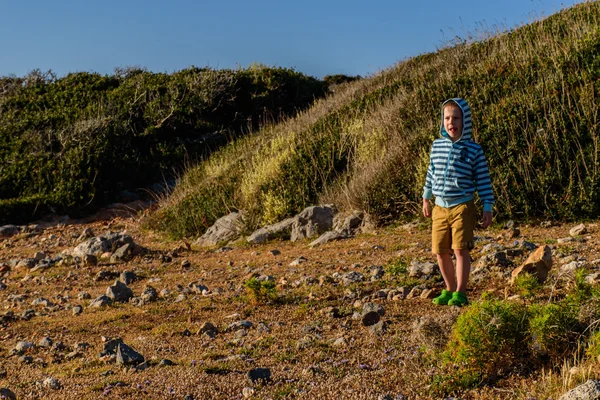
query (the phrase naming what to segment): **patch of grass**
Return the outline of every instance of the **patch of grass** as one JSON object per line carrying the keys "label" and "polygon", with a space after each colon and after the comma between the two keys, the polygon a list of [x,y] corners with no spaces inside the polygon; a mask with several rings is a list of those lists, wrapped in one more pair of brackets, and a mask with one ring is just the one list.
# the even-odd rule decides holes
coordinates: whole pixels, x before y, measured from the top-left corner
{"label": "patch of grass", "polygon": [[385,271],[387,275],[392,276],[398,276],[407,274],[408,270],[408,262],[403,258],[397,258],[388,262],[385,267]]}
{"label": "patch of grass", "polygon": [[278,295],[275,282],[269,281],[262,281],[256,278],[252,278],[244,283],[245,288],[248,295],[252,304],[256,305],[274,301],[278,299]]}
{"label": "patch of grass", "polygon": [[514,284],[518,292],[522,297],[527,298],[532,298],[536,296],[540,291],[543,286],[536,277],[531,274],[527,273],[523,273],[518,276],[515,280]]}

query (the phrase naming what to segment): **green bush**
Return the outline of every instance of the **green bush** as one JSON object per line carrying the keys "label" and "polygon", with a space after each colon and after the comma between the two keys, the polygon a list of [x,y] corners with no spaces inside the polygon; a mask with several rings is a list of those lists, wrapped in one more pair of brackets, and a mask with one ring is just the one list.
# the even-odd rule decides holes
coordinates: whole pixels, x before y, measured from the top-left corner
{"label": "green bush", "polygon": [[527,273],[524,273],[517,276],[514,283],[515,286],[520,295],[525,298],[532,298],[536,296],[540,291],[543,286],[539,281],[538,278],[531,274]]}
{"label": "green bush", "polygon": [[[171,74],[153,73],[140,69],[119,70],[112,76],[83,72],[69,74],[61,78],[35,70],[24,78],[0,77],[0,172],[0,223],[26,221],[43,209],[30,206],[32,199],[58,212],[76,212],[114,200],[116,194],[125,189],[137,189],[158,181],[171,178],[182,170],[185,163],[193,163],[209,154],[230,140],[303,109],[327,92],[325,83],[292,70],[256,65],[246,69],[234,70],[216,70],[194,67]],[[18,204],[18,215],[11,211]]]}
{"label": "green bush", "polygon": [[526,348],[527,330],[527,310],[522,304],[487,299],[475,302],[463,313],[459,317],[454,325],[451,338],[442,357],[453,365],[446,381],[449,388],[460,388],[464,389],[475,386],[484,381],[492,381],[509,372],[521,359]]}
{"label": "green bush", "polygon": [[556,304],[532,305],[529,309],[529,327],[528,332],[531,339],[530,346],[532,353],[542,357],[542,359],[558,361],[571,354],[576,347],[580,335],[583,330],[577,318],[578,305],[564,301]]}
{"label": "green bush", "polygon": [[244,285],[252,303],[255,305],[277,300],[278,296],[275,283],[271,281],[262,281],[256,278],[252,278],[246,281]]}

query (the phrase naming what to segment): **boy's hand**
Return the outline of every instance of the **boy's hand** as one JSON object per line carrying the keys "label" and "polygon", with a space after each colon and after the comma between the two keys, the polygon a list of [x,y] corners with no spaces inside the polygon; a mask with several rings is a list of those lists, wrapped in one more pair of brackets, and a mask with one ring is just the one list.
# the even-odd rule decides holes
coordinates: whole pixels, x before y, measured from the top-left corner
{"label": "boy's hand", "polygon": [[482,222],[482,227],[485,228],[486,228],[491,225],[492,221],[492,212],[488,211],[484,211],[482,217],[483,221]]}
{"label": "boy's hand", "polygon": [[431,216],[431,212],[432,208],[430,200],[428,199],[423,198],[423,206],[422,211],[423,209],[423,214],[426,218],[430,218]]}

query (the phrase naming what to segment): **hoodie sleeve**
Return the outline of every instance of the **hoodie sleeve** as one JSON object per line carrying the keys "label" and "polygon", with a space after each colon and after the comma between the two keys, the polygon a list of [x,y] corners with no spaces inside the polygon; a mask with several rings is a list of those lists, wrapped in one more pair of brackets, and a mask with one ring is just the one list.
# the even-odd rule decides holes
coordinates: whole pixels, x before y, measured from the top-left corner
{"label": "hoodie sleeve", "polygon": [[486,159],[482,149],[480,148],[474,161],[474,179],[479,197],[483,204],[483,210],[491,212],[493,208],[494,198],[493,191],[489,174],[489,171]]}
{"label": "hoodie sleeve", "polygon": [[[422,197],[425,199],[430,199],[432,196],[433,175],[434,173],[434,166],[432,160],[431,153],[430,151],[429,163],[426,175],[425,185],[423,189],[423,193]],[[433,152],[433,146],[432,148],[431,152],[432,150]]]}

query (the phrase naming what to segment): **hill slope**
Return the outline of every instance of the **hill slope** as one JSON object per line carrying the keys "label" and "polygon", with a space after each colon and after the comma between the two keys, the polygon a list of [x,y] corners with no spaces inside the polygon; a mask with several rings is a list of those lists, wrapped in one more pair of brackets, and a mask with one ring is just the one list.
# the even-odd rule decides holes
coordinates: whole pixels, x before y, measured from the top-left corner
{"label": "hill slope", "polygon": [[600,75],[600,3],[589,1],[540,21],[475,43],[464,42],[407,60],[369,79],[351,83],[296,117],[231,144],[185,174],[174,194],[163,202],[150,225],[175,237],[195,236],[202,232],[219,217],[233,209],[243,209],[248,213],[250,227],[277,221],[317,202],[330,202],[343,209],[360,208],[384,221],[418,211],[430,144],[437,137],[440,102],[449,97],[465,97],[473,109],[474,138],[485,148],[497,197],[496,210],[499,215],[523,218],[541,216],[564,219],[596,215],[600,209],[599,113]]}

